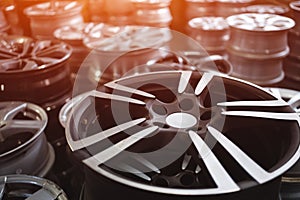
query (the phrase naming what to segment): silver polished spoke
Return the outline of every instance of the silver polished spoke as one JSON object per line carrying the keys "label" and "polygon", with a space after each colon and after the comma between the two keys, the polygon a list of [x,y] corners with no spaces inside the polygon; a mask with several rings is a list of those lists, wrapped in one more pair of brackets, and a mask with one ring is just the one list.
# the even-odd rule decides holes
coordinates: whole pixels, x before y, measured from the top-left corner
{"label": "silver polished spoke", "polygon": [[34,120],[18,120],[14,119],[16,120],[8,120],[3,122],[7,125],[3,128],[6,129],[35,129],[39,130],[40,129],[46,125],[46,121]]}
{"label": "silver polished spoke", "polygon": [[49,190],[42,188],[41,189],[32,194],[31,196],[25,199],[26,200],[56,200],[58,196],[54,196],[52,193],[51,194]]}
{"label": "silver polished spoke", "polygon": [[27,104],[25,103],[17,102],[13,102],[9,104],[4,103],[6,104],[5,105],[2,109],[1,107],[5,104],[1,104],[0,102],[0,120],[10,120],[14,118],[18,113],[25,110],[27,106]]}
{"label": "silver polished spoke", "polygon": [[29,52],[29,51],[33,41],[32,39],[28,39],[24,40],[23,46],[23,50],[21,54],[19,55],[22,57],[31,52]]}
{"label": "silver polished spoke", "polygon": [[288,102],[289,105],[297,112],[299,112],[300,110],[300,93],[298,93],[298,94],[292,97]]}
{"label": "silver polished spoke", "polygon": [[147,181],[151,181],[151,178],[147,175],[141,171],[129,165],[123,163],[121,164],[120,164],[119,168],[124,171],[132,174]]}
{"label": "silver polished spoke", "polygon": [[185,153],[184,157],[181,168],[183,170],[185,170],[189,164],[191,160],[191,156],[186,154]]}
{"label": "silver polished spoke", "polygon": [[189,131],[189,135],[199,154],[207,168],[211,176],[215,182],[218,188],[225,190],[228,189],[234,191],[239,190],[239,187],[230,176],[214,154],[211,150],[203,140],[197,133],[193,131]]}
{"label": "silver polished spoke", "polygon": [[161,172],[158,167],[157,167],[152,163],[138,154],[135,154],[133,157],[133,158],[148,168],[157,173],[161,173]]}
{"label": "silver polished spoke", "polygon": [[182,70],[181,75],[178,88],[178,93],[183,93],[187,87],[189,83],[190,78],[192,74],[192,72],[190,71],[183,71]]}
{"label": "silver polished spoke", "polygon": [[36,55],[38,52],[39,51],[50,46],[51,44],[51,40],[44,40],[42,41],[37,41],[34,45],[32,52],[32,55]]}
{"label": "silver polished spoke", "polygon": [[280,91],[278,88],[270,88],[270,90],[273,94],[273,95],[279,99],[282,99]]}
{"label": "silver polished spoke", "polygon": [[248,174],[254,178],[257,182],[262,183],[263,183],[269,180],[270,176],[270,174],[266,171],[254,161],[244,152],[237,146],[223,135],[221,132],[214,128],[210,126],[208,126],[208,130],[213,137],[223,146],[226,150],[240,165],[244,170],[248,172]]}
{"label": "silver polished spoke", "polygon": [[11,50],[4,48],[0,47],[0,54],[3,55],[7,55],[11,57],[19,56],[17,55],[19,54]]}
{"label": "silver polished spoke", "polygon": [[113,100],[126,102],[140,105],[145,105],[145,102],[135,99],[131,98],[118,95],[106,93],[100,92],[95,90],[91,92],[91,95],[98,98],[110,99]]}
{"label": "silver polished spoke", "polygon": [[31,60],[28,60],[24,62],[26,63],[25,66],[24,65],[23,70],[29,70],[34,69],[38,67],[38,64],[35,62]]}
{"label": "silver polished spoke", "polygon": [[156,126],[152,127],[150,127],[136,133],[123,140],[99,153],[91,157],[84,160],[82,161],[86,164],[92,168],[94,168],[103,163],[104,163],[122,152],[126,149],[139,141],[144,138],[158,130],[158,127]]}
{"label": "silver polished spoke", "polygon": [[[17,56],[17,55],[5,53],[2,53],[0,50],[0,55],[1,59],[6,59],[4,58],[8,59],[11,59]],[[4,63],[8,61],[3,60],[0,62],[4,62]]]}
{"label": "silver polished spoke", "polygon": [[196,174],[200,173],[201,169],[202,168],[198,165],[197,164],[195,171]]}
{"label": "silver polished spoke", "polygon": [[[36,52],[35,56],[38,57],[43,57],[56,52],[60,52],[64,53],[66,52],[65,45],[61,44],[56,44],[52,46],[47,46],[43,49],[40,50]],[[49,45],[51,45],[50,43]]]}
{"label": "silver polished spoke", "polygon": [[133,127],[145,121],[147,119],[143,118],[141,118],[139,119],[133,120],[129,122],[124,123],[111,128],[95,134],[91,136],[75,141],[69,141],[71,145],[70,144],[70,148],[74,151],[81,149],[96,143],[101,141],[109,137],[121,132],[125,130]]}
{"label": "silver polished spoke", "polygon": [[4,178],[1,180],[0,185],[0,200],[2,200],[5,192],[6,182],[7,182],[7,178],[5,175]]}
{"label": "silver polished spoke", "polygon": [[287,103],[281,100],[262,100],[260,101],[239,101],[223,102],[216,104],[219,106],[231,107],[236,106],[250,106],[267,107],[285,106],[287,106]]}
{"label": "silver polished spoke", "polygon": [[204,73],[202,76],[202,77],[198,83],[195,90],[195,95],[200,95],[208,84],[209,84],[212,79],[213,79],[214,75],[215,74],[209,73]]}
{"label": "silver polished spoke", "polygon": [[110,83],[106,83],[105,86],[112,89],[123,91],[127,92],[131,94],[135,94],[149,98],[155,98],[155,96],[149,93],[133,88],[132,88],[125,86],[119,84],[115,82],[108,82]]}
{"label": "silver polished spoke", "polygon": [[57,58],[47,57],[34,57],[30,59],[32,59],[46,64],[50,63],[50,64],[54,63],[58,63],[61,59]]}
{"label": "silver polished spoke", "polygon": [[221,114],[228,116],[248,117],[260,118],[271,119],[280,120],[284,120],[297,121],[300,127],[300,119],[297,113],[283,113],[267,112],[249,111],[225,111]]}

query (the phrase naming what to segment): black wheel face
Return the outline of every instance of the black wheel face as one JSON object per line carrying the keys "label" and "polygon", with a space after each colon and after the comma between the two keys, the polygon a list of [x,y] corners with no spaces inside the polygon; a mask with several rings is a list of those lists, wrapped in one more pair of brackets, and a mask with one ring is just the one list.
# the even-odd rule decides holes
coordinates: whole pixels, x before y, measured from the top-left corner
{"label": "black wheel face", "polygon": [[6,36],[0,38],[1,41],[0,46],[0,75],[5,75],[3,74],[22,72],[36,70],[45,70],[45,69],[59,64],[66,61],[70,57],[71,53],[71,48],[63,43],[55,42],[48,40],[38,41],[34,41],[33,39],[25,37]]}
{"label": "black wheel face", "polygon": [[157,72],[124,78],[108,83],[97,91],[88,92],[73,111],[66,125],[66,135],[70,148],[74,151],[82,151],[90,155],[82,160],[88,166],[100,174],[118,182],[137,188],[154,192],[181,195],[205,195],[220,194],[237,191],[268,182],[283,174],[299,158],[299,116],[282,100],[276,98],[266,91],[252,84],[228,77],[209,73],[201,73],[186,71],[169,71],[167,72]]}

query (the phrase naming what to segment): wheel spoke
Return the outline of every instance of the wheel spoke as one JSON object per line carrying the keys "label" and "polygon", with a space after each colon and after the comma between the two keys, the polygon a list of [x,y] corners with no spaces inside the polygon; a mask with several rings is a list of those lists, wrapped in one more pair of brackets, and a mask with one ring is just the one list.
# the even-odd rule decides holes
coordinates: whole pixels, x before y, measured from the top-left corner
{"label": "wheel spoke", "polygon": [[11,59],[17,56],[18,55],[14,55],[14,54],[9,52],[5,52],[1,51],[1,48],[0,50],[0,55],[1,59],[8,58],[6,59]]}
{"label": "wheel spoke", "polygon": [[216,104],[219,106],[231,107],[232,106],[250,106],[267,107],[285,106],[287,106],[287,103],[281,100],[264,100],[260,101],[237,101],[227,102],[223,102]]}
{"label": "wheel spoke", "polygon": [[59,62],[61,60],[57,58],[45,57],[33,57],[32,59],[37,61],[40,62],[44,63],[45,64],[54,64]]}
{"label": "wheel spoke", "polygon": [[214,76],[212,73],[204,73],[202,77],[198,83],[195,90],[195,95],[200,95],[203,91],[205,88],[210,82]]}
{"label": "wheel spoke", "polygon": [[300,127],[300,119],[297,113],[284,113],[266,112],[248,111],[225,111],[221,113],[224,115],[228,116],[232,116],[247,117],[262,118],[269,119],[282,120],[286,120],[297,121]]}
{"label": "wheel spoke", "polygon": [[135,94],[149,98],[155,98],[155,96],[149,93],[133,88],[132,88],[125,86],[119,84],[115,82],[108,82],[110,83],[106,83],[105,86],[112,89],[123,91],[127,92],[131,94]]}
{"label": "wheel spoke", "polygon": [[101,132],[95,134],[91,136],[81,139],[77,141],[73,141],[69,138],[66,138],[70,141],[68,141],[73,152],[74,151],[84,148],[101,141],[109,137],[121,132],[125,130],[133,127],[145,121],[147,119],[143,118],[142,118],[135,120],[125,123],[119,125]]}
{"label": "wheel spoke", "polygon": [[7,177],[6,176],[1,180],[0,181],[1,181],[0,184],[0,200],[2,200],[5,192],[6,183],[7,181]]}
{"label": "wheel spoke", "polygon": [[15,129],[32,130],[39,130],[43,128],[46,124],[46,121],[34,120],[8,120],[3,122],[7,125],[3,128],[6,129]]}
{"label": "wheel spoke", "polygon": [[43,57],[56,52],[61,52],[65,53],[66,52],[65,45],[60,44],[56,44],[56,45],[46,47],[46,48],[39,50],[41,51],[36,52],[35,56],[39,57]]}
{"label": "wheel spoke", "polygon": [[50,46],[51,45],[51,41],[49,40],[45,40],[41,41],[37,41],[34,45],[32,52],[32,55],[36,55],[38,52],[39,51]]}
{"label": "wheel spoke", "polygon": [[104,163],[122,152],[126,149],[139,141],[149,135],[155,132],[159,128],[156,126],[152,127],[150,127],[136,133],[137,134],[132,135],[127,138],[123,140],[101,152],[91,157],[84,160],[82,161],[89,166],[94,169],[98,167],[97,166]]}
{"label": "wheel spoke", "polygon": [[219,188],[224,190],[228,189],[232,191],[240,190],[239,189],[239,187],[230,176],[211,150],[203,140],[197,133],[193,131],[189,131],[189,135],[193,142],[200,156],[203,160],[210,174],[218,187]]}
{"label": "wheel spoke", "polygon": [[109,99],[113,100],[126,102],[140,105],[144,105],[146,104],[142,101],[135,99],[131,98],[118,95],[105,93],[94,90],[91,94],[92,94],[92,96],[99,98]]}
{"label": "wheel spoke", "polygon": [[273,95],[279,99],[282,99],[280,91],[278,88],[271,88],[270,90],[273,94]]}
{"label": "wheel spoke", "polygon": [[300,112],[298,111],[300,108],[300,93],[298,93],[298,94],[292,97],[288,102],[288,103],[292,108],[296,110],[296,112]]}
{"label": "wheel spoke", "polygon": [[178,88],[178,93],[183,93],[185,90],[189,83],[190,78],[192,73],[191,71],[183,71],[182,70],[181,75]]}
{"label": "wheel spoke", "polygon": [[189,164],[191,160],[191,156],[186,154],[185,153],[184,157],[181,168],[183,170],[185,170]]}
{"label": "wheel spoke", "polygon": [[136,153],[133,157],[133,158],[148,168],[157,173],[161,173],[161,171],[157,168],[159,167],[157,167],[152,163],[141,156],[137,154]]}
{"label": "wheel spoke", "polygon": [[209,125],[208,129],[211,135],[225,148],[227,152],[231,154],[234,159],[239,163],[241,167],[245,169],[257,182],[262,183],[263,183],[269,180],[270,176],[270,174],[266,171],[254,161],[245,153],[237,146],[223,135],[221,132],[214,128],[210,126]]}
{"label": "wheel spoke", "polygon": [[42,188],[41,189],[32,194],[31,196],[25,199],[26,200],[53,200],[57,199],[58,195],[55,195],[51,193],[50,192],[49,190]]}
{"label": "wheel spoke", "polygon": [[201,169],[202,168],[198,165],[197,164],[195,171],[196,174],[200,173]]}
{"label": "wheel spoke", "polygon": [[26,62],[26,63],[24,67],[23,66],[23,70],[29,70],[34,69],[38,67],[37,63],[31,60],[28,60],[24,62]]}
{"label": "wheel spoke", "polygon": [[147,181],[151,181],[151,178],[147,175],[141,171],[129,165],[122,163],[124,164],[120,164],[119,168],[124,171],[132,174]]}
{"label": "wheel spoke", "polygon": [[19,55],[22,57],[31,52],[29,52],[29,51],[33,41],[32,39],[28,39],[24,40],[23,46],[23,50],[21,54]]}
{"label": "wheel spoke", "polygon": [[4,120],[10,120],[14,118],[18,113],[25,110],[27,106],[27,104],[25,103],[16,102],[12,102],[8,105],[6,104],[4,105],[6,106],[2,107],[4,104],[1,104],[0,102],[0,120],[6,121]]}

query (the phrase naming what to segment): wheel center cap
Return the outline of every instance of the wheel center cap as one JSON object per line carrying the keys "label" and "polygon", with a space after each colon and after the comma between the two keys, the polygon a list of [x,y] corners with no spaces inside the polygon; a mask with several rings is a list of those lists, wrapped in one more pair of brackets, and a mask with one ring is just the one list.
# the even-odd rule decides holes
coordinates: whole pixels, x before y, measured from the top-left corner
{"label": "wheel center cap", "polygon": [[167,124],[172,127],[181,129],[190,128],[196,125],[197,121],[196,117],[195,117],[192,115],[187,113],[183,113],[177,112],[179,113],[174,113],[167,116],[166,121]]}

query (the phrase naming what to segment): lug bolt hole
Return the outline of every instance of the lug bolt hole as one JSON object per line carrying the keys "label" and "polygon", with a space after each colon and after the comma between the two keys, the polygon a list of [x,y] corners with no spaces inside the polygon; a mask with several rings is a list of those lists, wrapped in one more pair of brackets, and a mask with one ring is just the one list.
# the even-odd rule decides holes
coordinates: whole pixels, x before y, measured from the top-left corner
{"label": "lug bolt hole", "polygon": [[154,185],[160,186],[163,187],[168,187],[169,185],[169,183],[166,179],[162,178],[158,178],[154,180]]}
{"label": "lug bolt hole", "polygon": [[193,108],[194,104],[194,102],[190,99],[183,99],[180,103],[180,108],[185,111],[190,110]]}
{"label": "lug bolt hole", "polygon": [[167,110],[161,105],[153,105],[152,108],[155,113],[159,115],[166,115],[167,114]]}
{"label": "lug bolt hole", "polygon": [[194,184],[195,180],[195,177],[191,174],[185,174],[180,177],[180,182],[185,186],[189,186],[193,184]]}

